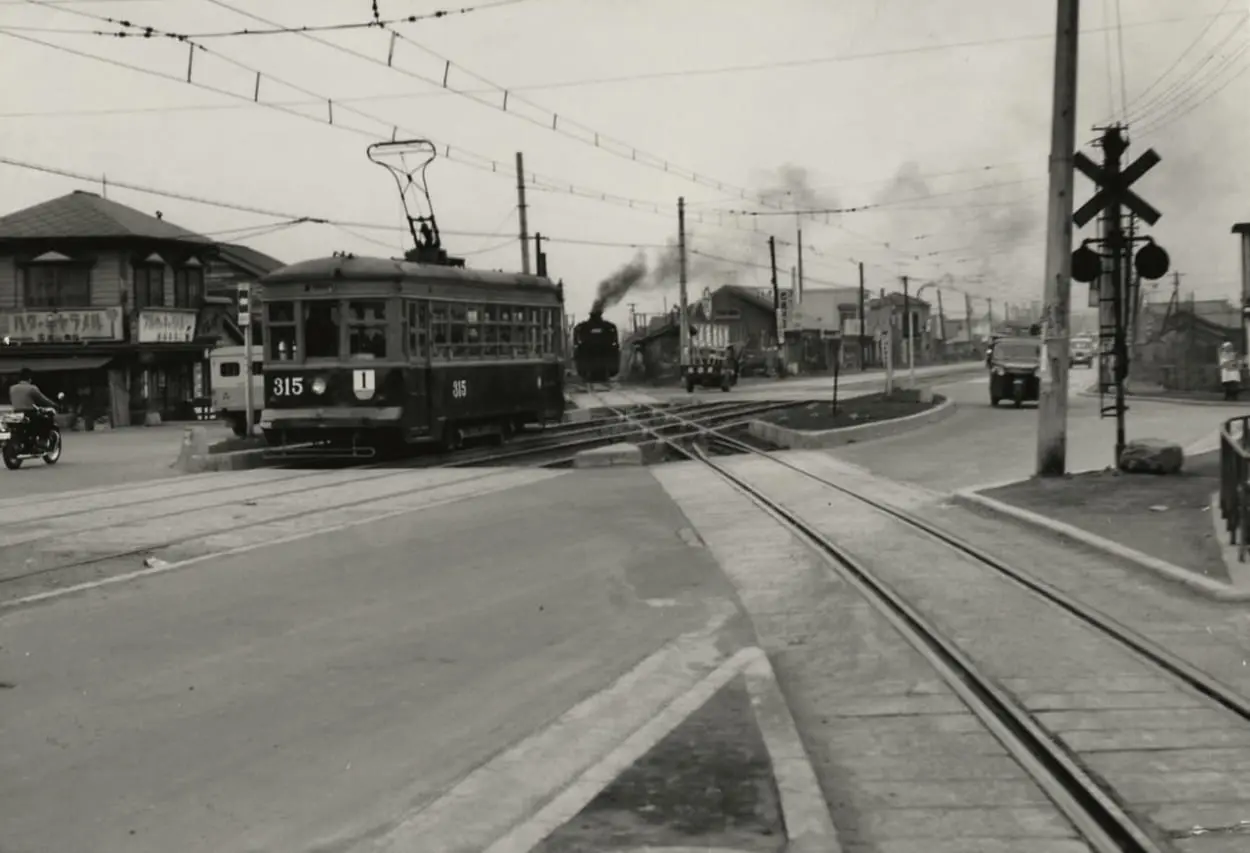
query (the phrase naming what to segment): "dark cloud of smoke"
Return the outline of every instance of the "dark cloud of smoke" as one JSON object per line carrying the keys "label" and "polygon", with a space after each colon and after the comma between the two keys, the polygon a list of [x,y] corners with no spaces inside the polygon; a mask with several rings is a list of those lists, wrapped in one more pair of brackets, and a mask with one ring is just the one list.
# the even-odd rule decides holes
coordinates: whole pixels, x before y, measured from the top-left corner
{"label": "dark cloud of smoke", "polygon": [[[649,264],[645,253],[639,252],[629,261],[600,282],[590,313],[600,313],[618,304],[631,292],[676,289],[680,280],[680,248],[677,239],[670,239],[665,247],[658,252],[653,263]],[[722,262],[690,249],[687,253],[687,275],[688,289],[692,299],[697,298],[693,294],[701,293],[703,286],[718,286],[722,281],[711,282],[713,278],[724,274],[726,268]]]}

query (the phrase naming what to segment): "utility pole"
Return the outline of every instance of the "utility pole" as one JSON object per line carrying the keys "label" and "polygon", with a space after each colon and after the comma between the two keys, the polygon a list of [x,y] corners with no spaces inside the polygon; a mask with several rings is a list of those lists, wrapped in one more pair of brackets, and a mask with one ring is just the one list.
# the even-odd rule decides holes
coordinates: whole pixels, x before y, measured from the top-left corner
{"label": "utility pole", "polygon": [[546,278],[547,272],[546,255],[542,248],[542,243],[544,239],[540,232],[536,232],[534,237],[535,247],[536,275]]}
{"label": "utility pole", "polygon": [[773,320],[774,342],[779,344],[781,339],[780,310],[780,295],[778,287],[776,261],[775,238],[771,235],[768,240],[770,257],[770,278],[773,301]]}
{"label": "utility pole", "polygon": [[945,353],[945,324],[943,304],[940,289],[937,289],[936,292],[938,308],[938,334],[937,339],[942,342],[943,356]]}
{"label": "utility pole", "polygon": [[908,276],[902,276],[903,300],[904,341],[907,348],[909,368],[909,379],[911,387],[915,388],[913,332],[910,307],[909,282]]}
{"label": "utility pole", "polygon": [[1073,197],[1079,39],[1079,0],[1058,0],[1057,9],[1050,153],[1047,243],[1042,312],[1043,341],[1042,380],[1039,397],[1039,416],[1036,472],[1038,476],[1062,476],[1066,471],[1066,452],[1069,369],[1069,338]]}
{"label": "utility pole", "polygon": [[679,330],[680,362],[681,376],[684,382],[689,366],[689,334],[688,311],[686,238],[685,233],[685,214],[684,197],[678,197],[678,222],[679,278]]}
{"label": "utility pole", "polygon": [[970,295],[966,293],[964,295],[967,339],[968,343],[972,344],[974,340],[973,331],[973,320],[972,299]]}
{"label": "utility pole", "polygon": [[804,285],[803,264],[803,246],[801,222],[801,218],[796,216],[797,226],[797,292],[794,297],[798,303],[802,303]]}
{"label": "utility pole", "polygon": [[250,298],[251,283],[244,282],[239,285],[238,296],[238,321],[244,335],[244,356],[245,366],[243,372],[245,379],[244,389],[245,417],[245,436],[251,438],[254,427],[254,391],[253,386],[255,374],[252,367],[253,355],[253,343]]}
{"label": "utility pole", "polygon": [[992,339],[994,333],[994,326],[993,303],[992,298],[987,298],[987,320],[989,327],[989,334]]}
{"label": "utility pole", "polygon": [[522,257],[522,273],[527,274],[531,272],[527,224],[527,209],[525,192],[523,158],[522,152],[516,152],[515,159],[516,166],[520,238]]}
{"label": "utility pole", "polygon": [[866,324],[865,311],[865,287],[864,266],[863,262],[858,262],[859,279],[858,302],[859,332],[858,338],[859,348],[859,362],[861,372],[865,370],[867,361],[865,339]]}

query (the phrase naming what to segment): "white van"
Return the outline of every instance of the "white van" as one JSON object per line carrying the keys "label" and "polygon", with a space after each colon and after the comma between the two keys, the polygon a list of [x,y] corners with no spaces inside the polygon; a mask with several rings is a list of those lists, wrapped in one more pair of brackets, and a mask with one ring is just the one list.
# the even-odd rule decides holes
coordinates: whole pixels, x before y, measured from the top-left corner
{"label": "white van", "polygon": [[[236,435],[246,436],[246,398],[243,367],[245,359],[245,346],[227,346],[213,349],[210,354],[212,408],[219,417],[230,422]],[[253,346],[251,371],[253,423],[258,423],[263,406],[263,351],[261,347]]]}

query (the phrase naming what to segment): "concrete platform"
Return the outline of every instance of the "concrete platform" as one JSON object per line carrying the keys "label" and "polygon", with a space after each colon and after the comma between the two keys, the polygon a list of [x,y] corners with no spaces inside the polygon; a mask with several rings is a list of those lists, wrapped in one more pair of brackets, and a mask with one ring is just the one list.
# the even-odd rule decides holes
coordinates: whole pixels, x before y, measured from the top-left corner
{"label": "concrete platform", "polygon": [[615,444],[580,452],[574,458],[574,468],[596,468],[618,466],[641,466],[644,462],[641,448],[636,445],[628,443]]}

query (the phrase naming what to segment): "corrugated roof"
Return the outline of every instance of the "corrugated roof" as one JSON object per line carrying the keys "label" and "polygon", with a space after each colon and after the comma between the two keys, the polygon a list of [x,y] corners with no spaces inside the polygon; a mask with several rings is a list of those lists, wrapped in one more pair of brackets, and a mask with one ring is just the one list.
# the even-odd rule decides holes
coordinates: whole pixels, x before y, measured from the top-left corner
{"label": "corrugated roof", "polygon": [[0,217],[0,240],[111,238],[135,238],[210,243],[205,237],[134,209],[86,191],[75,191],[69,194]]}

